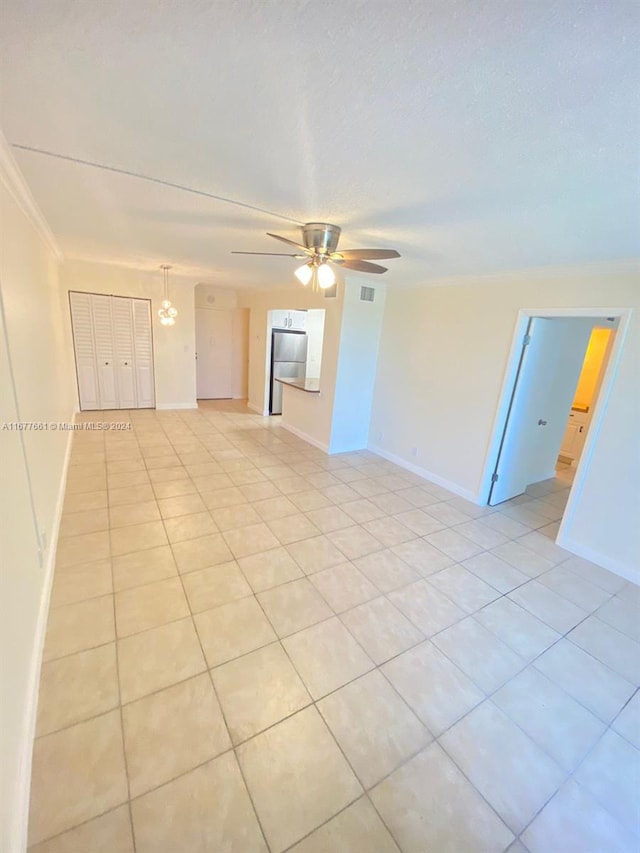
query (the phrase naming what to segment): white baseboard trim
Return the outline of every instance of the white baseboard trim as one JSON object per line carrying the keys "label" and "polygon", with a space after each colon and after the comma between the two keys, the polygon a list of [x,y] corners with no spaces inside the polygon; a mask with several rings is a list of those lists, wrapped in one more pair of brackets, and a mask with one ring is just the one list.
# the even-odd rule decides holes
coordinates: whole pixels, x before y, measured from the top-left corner
{"label": "white baseboard trim", "polygon": [[256,406],[250,402],[248,400],[247,405],[248,409],[258,414],[263,416],[267,416],[269,414],[268,411],[264,411],[261,407]]}
{"label": "white baseboard trim", "polygon": [[[67,477],[71,454],[73,431],[69,431],[67,438],[67,442],[50,535],[50,539],[44,568],[44,576],[29,673],[27,696],[27,704],[24,711],[22,742],[22,759],[17,783],[17,787],[12,850],[24,852],[27,848],[32,756],[36,727],[40,680],[40,676],[54,571],[58,538],[64,502]],[[71,418],[71,422],[75,422],[75,413]]]}
{"label": "white baseboard trim", "polygon": [[482,504],[479,495],[461,487],[453,482],[434,474],[426,469],[411,463],[398,456],[387,451],[373,444],[368,444],[367,449],[373,453],[419,476],[428,481],[440,486],[469,501],[478,504]]}
{"label": "white baseboard trim", "polygon": [[623,563],[604,554],[598,552],[575,541],[568,535],[564,535],[560,534],[556,540],[556,544],[575,555],[591,562],[606,569],[619,576],[640,586],[640,572],[630,566]]}
{"label": "white baseboard trim", "polygon": [[321,442],[298,429],[288,424],[282,422],[281,427],[307,442],[317,448],[329,454],[329,450],[328,445]]}
{"label": "white baseboard trim", "polygon": [[189,410],[198,409],[197,402],[191,403],[156,403],[156,410]]}

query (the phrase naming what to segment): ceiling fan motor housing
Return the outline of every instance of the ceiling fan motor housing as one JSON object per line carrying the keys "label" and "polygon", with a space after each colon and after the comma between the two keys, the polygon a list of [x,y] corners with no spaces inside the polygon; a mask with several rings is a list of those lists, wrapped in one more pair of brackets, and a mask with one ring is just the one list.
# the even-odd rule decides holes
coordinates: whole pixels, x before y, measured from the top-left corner
{"label": "ceiling fan motor housing", "polygon": [[308,223],[302,226],[303,242],[308,249],[312,249],[322,254],[329,254],[336,251],[341,231],[340,227],[326,223],[317,223]]}

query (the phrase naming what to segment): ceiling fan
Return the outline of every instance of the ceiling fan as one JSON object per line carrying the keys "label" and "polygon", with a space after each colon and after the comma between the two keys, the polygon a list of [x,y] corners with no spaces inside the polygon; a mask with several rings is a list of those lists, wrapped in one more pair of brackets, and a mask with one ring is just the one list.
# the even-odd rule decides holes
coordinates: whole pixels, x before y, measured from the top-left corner
{"label": "ceiling fan", "polygon": [[287,256],[307,261],[294,271],[296,276],[305,287],[313,279],[319,288],[324,289],[331,287],[335,282],[335,273],[330,265],[334,264],[344,268],[361,272],[380,274],[387,271],[386,267],[369,262],[370,260],[387,259],[400,257],[399,253],[392,249],[354,249],[336,250],[342,228],[332,224],[312,222],[301,226],[303,243],[298,243],[285,237],[267,232],[267,235],[298,249],[295,253],[249,252],[237,251],[232,253],[237,254]]}

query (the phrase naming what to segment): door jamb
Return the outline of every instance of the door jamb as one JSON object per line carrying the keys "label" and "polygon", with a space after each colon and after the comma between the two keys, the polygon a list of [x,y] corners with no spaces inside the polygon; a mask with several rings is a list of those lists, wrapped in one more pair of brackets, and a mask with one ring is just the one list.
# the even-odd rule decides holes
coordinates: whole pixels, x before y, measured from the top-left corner
{"label": "door jamb", "polygon": [[523,339],[530,320],[536,317],[545,318],[591,318],[613,317],[619,320],[614,341],[591,419],[588,434],[577,467],[573,483],[556,541],[561,542],[570,527],[583,490],[606,411],[630,322],[632,308],[597,307],[593,308],[565,308],[519,309],[489,444],[485,458],[478,502],[487,506],[492,484],[492,475],[495,470],[505,428],[510,410],[510,404],[517,377]]}

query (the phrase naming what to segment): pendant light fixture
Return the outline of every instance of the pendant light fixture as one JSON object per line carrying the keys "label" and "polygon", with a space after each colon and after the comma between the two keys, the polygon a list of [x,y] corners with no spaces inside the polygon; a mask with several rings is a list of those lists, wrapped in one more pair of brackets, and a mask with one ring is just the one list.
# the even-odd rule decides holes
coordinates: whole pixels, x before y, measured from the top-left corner
{"label": "pendant light fixture", "polygon": [[166,326],[170,326],[174,325],[178,312],[172,305],[169,299],[168,288],[168,272],[172,267],[169,265],[160,265],[163,272],[164,294],[164,298],[161,304],[161,308],[158,310],[158,314],[161,324]]}

